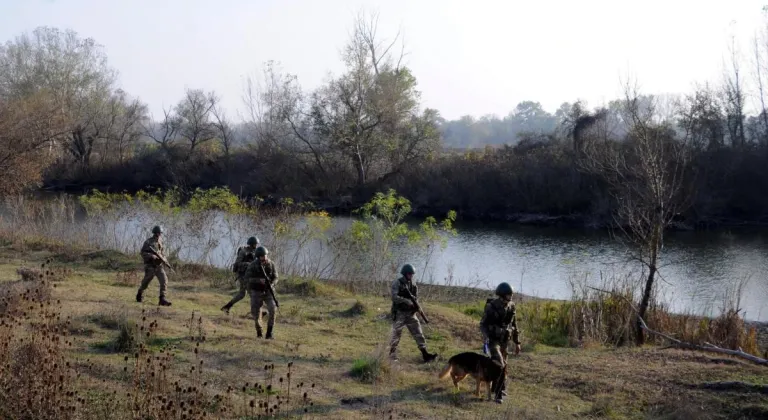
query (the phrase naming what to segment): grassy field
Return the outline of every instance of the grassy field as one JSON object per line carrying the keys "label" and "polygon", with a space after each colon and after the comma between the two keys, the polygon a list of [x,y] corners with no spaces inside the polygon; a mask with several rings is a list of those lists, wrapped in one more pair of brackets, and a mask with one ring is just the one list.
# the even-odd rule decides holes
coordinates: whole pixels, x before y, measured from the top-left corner
{"label": "grassy field", "polygon": [[[177,267],[178,274],[170,276],[169,298],[173,307],[158,307],[156,279],[145,294],[144,303],[134,302],[140,275],[139,259],[112,252],[87,252],[39,246],[23,250],[7,245],[0,247],[0,290],[6,298],[14,291],[39,288],[37,280],[22,281],[17,268],[42,269],[52,286],[46,300],[59,309],[66,328],[64,360],[76,371],[72,379],[61,379],[77,391],[78,414],[70,418],[132,418],[139,413],[153,412],[156,418],[184,418],[181,413],[194,407],[207,412],[208,418],[256,418],[267,401],[283,417],[344,419],[393,418],[466,419],[634,418],[695,419],[768,419],[768,394],[764,389],[709,390],[704,383],[732,381],[768,386],[768,369],[732,358],[686,351],[654,348],[556,347],[527,343],[523,331],[523,354],[509,359],[512,368],[505,405],[482,401],[471,395],[475,381],[467,378],[457,394],[449,380],[439,381],[438,374],[450,356],[462,351],[481,351],[477,313],[463,309],[482,302],[482,292],[458,301],[462,293],[424,302],[431,323],[424,328],[430,350],[440,352],[440,360],[424,365],[414,342],[405,330],[400,347],[400,362],[390,365],[384,356],[390,333],[389,300],[383,295],[354,295],[342,287],[322,283],[282,280],[278,291],[281,304],[273,342],[256,338],[247,298],[236,305],[228,317],[219,310],[235,290],[227,272],[196,266]],[[19,357],[20,340],[37,331],[31,321],[6,344],[5,353]],[[22,360],[11,361],[0,373],[18,376],[25,372]],[[4,398],[14,398],[16,390],[4,388]],[[6,301],[0,308],[8,313],[11,304]]]}

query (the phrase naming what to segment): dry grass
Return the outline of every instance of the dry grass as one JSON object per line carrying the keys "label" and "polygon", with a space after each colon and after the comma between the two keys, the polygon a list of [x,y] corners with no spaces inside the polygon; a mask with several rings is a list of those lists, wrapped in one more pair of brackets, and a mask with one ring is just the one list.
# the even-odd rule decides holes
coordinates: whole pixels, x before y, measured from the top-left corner
{"label": "dry grass", "polygon": [[143,272],[140,270],[133,269],[135,270],[130,270],[120,271],[115,274],[115,280],[114,284],[118,286],[127,287],[131,287],[138,288],[140,284],[143,277]]}
{"label": "dry grass", "polygon": [[[425,298],[425,309],[433,322],[423,327],[431,350],[441,352],[442,360],[424,365],[413,341],[406,332],[401,342],[400,362],[391,366],[381,356],[390,336],[389,302],[384,296],[358,295],[322,282],[284,281],[279,289],[281,309],[277,316],[274,342],[256,339],[253,321],[244,317],[249,310],[247,298],[233,308],[229,317],[218,310],[230,297],[229,291],[214,287],[205,275],[183,278],[170,276],[170,296],[175,304],[171,308],[156,307],[151,295],[143,305],[134,301],[135,290],[120,284],[110,266],[139,265],[138,260],[112,255],[110,265],[103,254],[71,253],[69,263],[60,262],[61,249],[27,252],[22,263],[19,252],[10,246],[0,248],[3,304],[0,344],[8,350],[0,353],[0,418],[78,418],[82,419],[177,418],[253,418],[270,414],[286,418],[372,419],[377,418],[503,419],[594,418],[678,418],[705,413],[712,418],[760,418],[768,413],[768,396],[742,391],[713,391],[696,387],[703,382],[738,380],[766,385],[766,370],[735,359],[683,351],[589,346],[582,348],[558,348],[530,341],[532,332],[557,330],[555,302],[527,301],[519,304],[524,320],[524,354],[510,359],[513,368],[507,403],[502,406],[474,400],[466,382],[460,393],[454,393],[452,383],[436,379],[447,358],[461,351],[482,351],[474,306],[444,304]],[[74,270],[64,281],[14,281],[15,269],[22,265],[34,268],[50,258],[52,264]],[[42,386],[42,378],[63,387]],[[146,294],[156,293],[154,282]],[[40,370],[41,363],[55,369]]]}

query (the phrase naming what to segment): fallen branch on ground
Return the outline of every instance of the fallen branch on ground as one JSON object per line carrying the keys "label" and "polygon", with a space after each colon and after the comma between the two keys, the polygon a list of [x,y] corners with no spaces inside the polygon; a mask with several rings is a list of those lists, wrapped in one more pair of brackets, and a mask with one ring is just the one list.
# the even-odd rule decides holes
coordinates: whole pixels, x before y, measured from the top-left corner
{"label": "fallen branch on ground", "polygon": [[650,329],[647,325],[643,318],[639,315],[639,311],[635,308],[634,304],[625,297],[619,294],[609,291],[587,286],[589,288],[603,293],[607,293],[621,298],[625,300],[636,314],[641,323],[641,327],[646,331],[654,335],[659,336],[671,342],[671,345],[664,347],[664,349],[671,347],[692,350],[696,350],[730,355],[745,359],[757,364],[768,367],[768,359],[764,359],[742,351],[742,349],[734,350],[721,348],[710,343],[704,343],[704,345],[699,345],[682,341],[663,333]]}

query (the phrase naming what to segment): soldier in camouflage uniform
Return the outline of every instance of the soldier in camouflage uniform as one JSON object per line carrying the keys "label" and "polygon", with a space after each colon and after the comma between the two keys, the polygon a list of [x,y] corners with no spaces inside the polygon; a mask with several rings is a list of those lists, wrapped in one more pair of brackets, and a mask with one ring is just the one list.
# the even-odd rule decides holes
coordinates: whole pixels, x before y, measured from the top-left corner
{"label": "soldier in camouflage uniform", "polygon": [[273,339],[272,333],[274,324],[276,303],[268,289],[266,282],[269,282],[274,288],[278,281],[278,276],[277,271],[273,262],[267,258],[268,250],[262,246],[258,246],[255,251],[257,259],[250,263],[247,268],[244,275],[251,304],[251,312],[255,319],[255,324],[257,332],[257,337],[262,338],[261,311],[261,306],[266,305],[268,313],[266,339]]}
{"label": "soldier in camouflage uniform", "polygon": [[239,286],[239,290],[228,303],[221,308],[221,310],[228,314],[232,306],[244,298],[246,294],[247,285],[244,278],[245,272],[249,264],[257,258],[255,252],[259,241],[257,237],[250,237],[247,241],[247,246],[238,248],[236,259],[233,265],[233,270],[237,275],[237,281]]}
{"label": "soldier in camouflage uniform", "polygon": [[161,238],[163,231],[162,227],[158,226],[154,226],[152,230],[153,236],[147,239],[144,243],[140,251],[144,264],[145,274],[137,293],[136,298],[136,302],[142,302],[143,298],[143,293],[147,288],[152,279],[157,276],[159,284],[159,305],[164,306],[171,306],[171,302],[167,301],[165,297],[167,290],[167,276],[163,266],[162,260],[150,251],[153,249],[164,258],[163,250],[163,246]]}
{"label": "soldier in camouflage uniform", "polygon": [[[480,323],[480,329],[483,335],[487,339],[491,358],[502,366],[507,365],[507,349],[510,339],[515,343],[515,354],[519,354],[521,349],[519,337],[519,330],[516,323],[516,310],[515,305],[512,301],[514,290],[508,283],[504,282],[497,286],[495,293],[498,297],[494,299],[488,299],[485,308],[484,314]],[[501,378],[493,384],[497,403],[503,403],[503,397],[506,393],[506,377],[504,373]]]}
{"label": "soldier in camouflage uniform", "polygon": [[428,362],[434,360],[438,354],[431,354],[427,352],[426,340],[423,335],[420,323],[416,315],[417,310],[412,301],[408,297],[407,290],[417,299],[418,288],[412,281],[415,270],[411,264],[405,264],[401,270],[401,277],[394,281],[391,288],[392,308],[393,324],[390,345],[390,359],[397,362],[397,349],[401,336],[403,327],[407,327],[410,333],[416,341],[418,347],[422,354],[424,362]]}

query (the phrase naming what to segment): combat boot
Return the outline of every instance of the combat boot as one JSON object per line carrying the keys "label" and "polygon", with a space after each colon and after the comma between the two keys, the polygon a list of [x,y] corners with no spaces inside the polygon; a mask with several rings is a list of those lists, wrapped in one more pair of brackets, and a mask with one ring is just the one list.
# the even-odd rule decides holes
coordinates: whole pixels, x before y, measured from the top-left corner
{"label": "combat boot", "polygon": [[263,336],[262,329],[261,327],[257,327],[257,338],[262,338]]}
{"label": "combat boot", "polygon": [[506,386],[506,378],[499,383],[494,383],[493,390],[495,397],[495,402],[500,404],[503,403],[503,399],[506,395],[507,397]]}
{"label": "combat boot", "polygon": [[224,305],[220,310],[224,312],[228,315],[230,314],[230,310],[232,305],[228,303],[229,304]]}
{"label": "combat boot", "polygon": [[396,353],[396,348],[392,348],[391,350],[390,348],[390,353],[389,355],[390,361],[394,362],[398,362],[399,360]]}
{"label": "combat boot", "polygon": [[136,297],[136,301],[140,303],[143,301],[143,293],[140,289],[137,293]]}
{"label": "combat boot", "polygon": [[172,304],[171,302],[166,300],[165,297],[166,296],[160,296],[159,299],[158,305],[163,306],[171,306]]}
{"label": "combat boot", "polygon": [[437,354],[431,354],[427,352],[426,348],[420,349],[421,352],[423,357],[424,362],[429,362],[433,360],[437,357]]}
{"label": "combat boot", "polygon": [[269,339],[274,339],[273,335],[272,334],[273,326],[268,326],[267,328],[266,337],[264,338]]}

